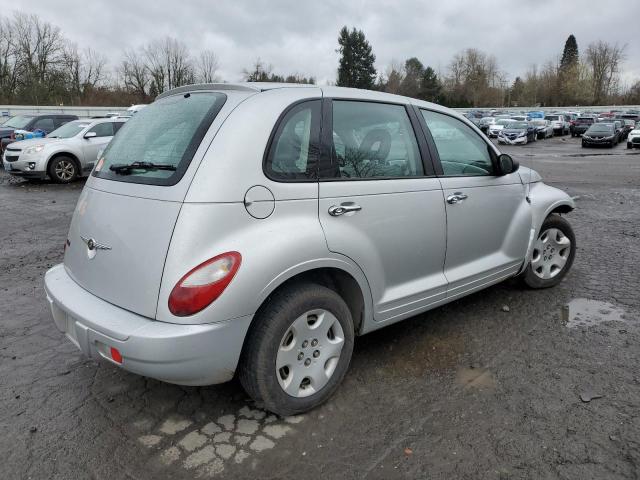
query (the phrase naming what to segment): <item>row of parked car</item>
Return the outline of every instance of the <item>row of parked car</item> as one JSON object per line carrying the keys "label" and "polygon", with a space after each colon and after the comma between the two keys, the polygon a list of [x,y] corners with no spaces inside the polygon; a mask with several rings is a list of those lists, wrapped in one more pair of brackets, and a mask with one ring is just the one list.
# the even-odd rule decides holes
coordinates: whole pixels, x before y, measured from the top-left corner
{"label": "row of parked car", "polygon": [[122,114],[115,113],[89,119],[80,119],[77,115],[55,114],[29,115],[19,115],[11,117],[0,124],[0,150],[5,170],[12,175],[32,179],[42,179],[48,177],[56,183],[70,183],[80,176],[84,176],[91,172],[99,153],[110,141],[115,134],[127,120],[144,106],[135,104]]}
{"label": "row of parked car", "polygon": [[500,144],[522,144],[554,136],[571,134],[572,137],[582,137],[582,147],[605,145],[612,147],[621,142],[627,140],[627,148],[640,147],[640,111],[634,110],[629,110],[625,112],[617,111],[594,113],[596,112],[557,112],[547,113],[540,111],[509,113],[493,111],[489,114],[485,112],[468,112],[464,114],[487,135],[492,138],[497,138]]}

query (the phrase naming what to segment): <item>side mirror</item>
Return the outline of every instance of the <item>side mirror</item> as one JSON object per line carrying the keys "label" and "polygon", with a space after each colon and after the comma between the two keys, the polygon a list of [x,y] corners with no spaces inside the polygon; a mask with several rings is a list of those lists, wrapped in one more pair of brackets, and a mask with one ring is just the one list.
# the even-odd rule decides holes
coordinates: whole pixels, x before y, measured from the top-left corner
{"label": "side mirror", "polygon": [[97,133],[95,132],[87,132],[84,136],[85,139],[93,138],[97,136]]}
{"label": "side mirror", "polygon": [[498,158],[498,164],[501,175],[505,175],[516,172],[519,167],[519,163],[515,160],[508,154],[501,154]]}

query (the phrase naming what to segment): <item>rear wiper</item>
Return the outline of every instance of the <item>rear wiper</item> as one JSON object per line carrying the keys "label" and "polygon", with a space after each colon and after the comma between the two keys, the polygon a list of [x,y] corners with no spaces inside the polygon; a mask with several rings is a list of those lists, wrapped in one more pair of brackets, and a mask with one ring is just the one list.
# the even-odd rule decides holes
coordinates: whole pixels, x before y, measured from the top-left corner
{"label": "rear wiper", "polygon": [[157,164],[150,162],[134,162],[130,164],[115,164],[110,166],[109,169],[114,172],[120,174],[130,174],[132,170],[167,170],[174,171],[176,170],[176,166],[168,164]]}

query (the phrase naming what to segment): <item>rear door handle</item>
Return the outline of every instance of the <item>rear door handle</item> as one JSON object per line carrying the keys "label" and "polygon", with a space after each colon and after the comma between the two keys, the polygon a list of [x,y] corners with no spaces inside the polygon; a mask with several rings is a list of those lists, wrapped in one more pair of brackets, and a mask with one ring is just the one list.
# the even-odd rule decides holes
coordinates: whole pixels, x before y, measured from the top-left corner
{"label": "rear door handle", "polygon": [[467,195],[462,193],[463,192],[456,192],[453,194],[448,196],[447,199],[447,203],[451,204],[455,204],[460,203],[467,199],[468,197]]}
{"label": "rear door handle", "polygon": [[328,213],[332,216],[340,216],[350,212],[356,212],[362,210],[361,206],[351,202],[347,202],[349,203],[344,203],[340,205],[334,205],[329,208]]}

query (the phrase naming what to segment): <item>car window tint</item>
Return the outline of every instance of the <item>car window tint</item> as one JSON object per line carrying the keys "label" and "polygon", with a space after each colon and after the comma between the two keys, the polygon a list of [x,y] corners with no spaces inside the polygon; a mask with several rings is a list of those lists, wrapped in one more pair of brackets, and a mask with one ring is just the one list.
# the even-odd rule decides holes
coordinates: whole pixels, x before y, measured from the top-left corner
{"label": "car window tint", "polygon": [[426,110],[421,111],[436,146],[444,174],[451,176],[468,176],[493,175],[493,165],[488,145],[479,135],[463,122],[451,116]]}
{"label": "car window tint", "polygon": [[397,178],[423,176],[424,172],[416,138],[406,110],[404,106],[378,103],[351,101],[333,101],[333,134],[332,163],[335,167],[328,176],[349,179],[384,178]]}
{"label": "car window tint", "polygon": [[114,135],[116,133],[117,133],[124,124],[126,122],[113,122]]}
{"label": "car window tint", "polygon": [[90,129],[87,133],[94,132],[96,133],[96,137],[105,137],[114,135],[113,128],[113,123],[109,122],[104,122],[106,123],[101,123],[96,125]]}
{"label": "car window tint", "polygon": [[315,179],[319,148],[319,133],[320,99],[297,104],[286,113],[276,128],[265,166],[265,173],[271,178],[278,180],[302,180]]}
{"label": "car window tint", "polygon": [[37,120],[34,124],[32,128],[32,130],[36,130],[38,129],[43,130],[49,132],[55,129],[54,123],[52,118],[42,118]]}

